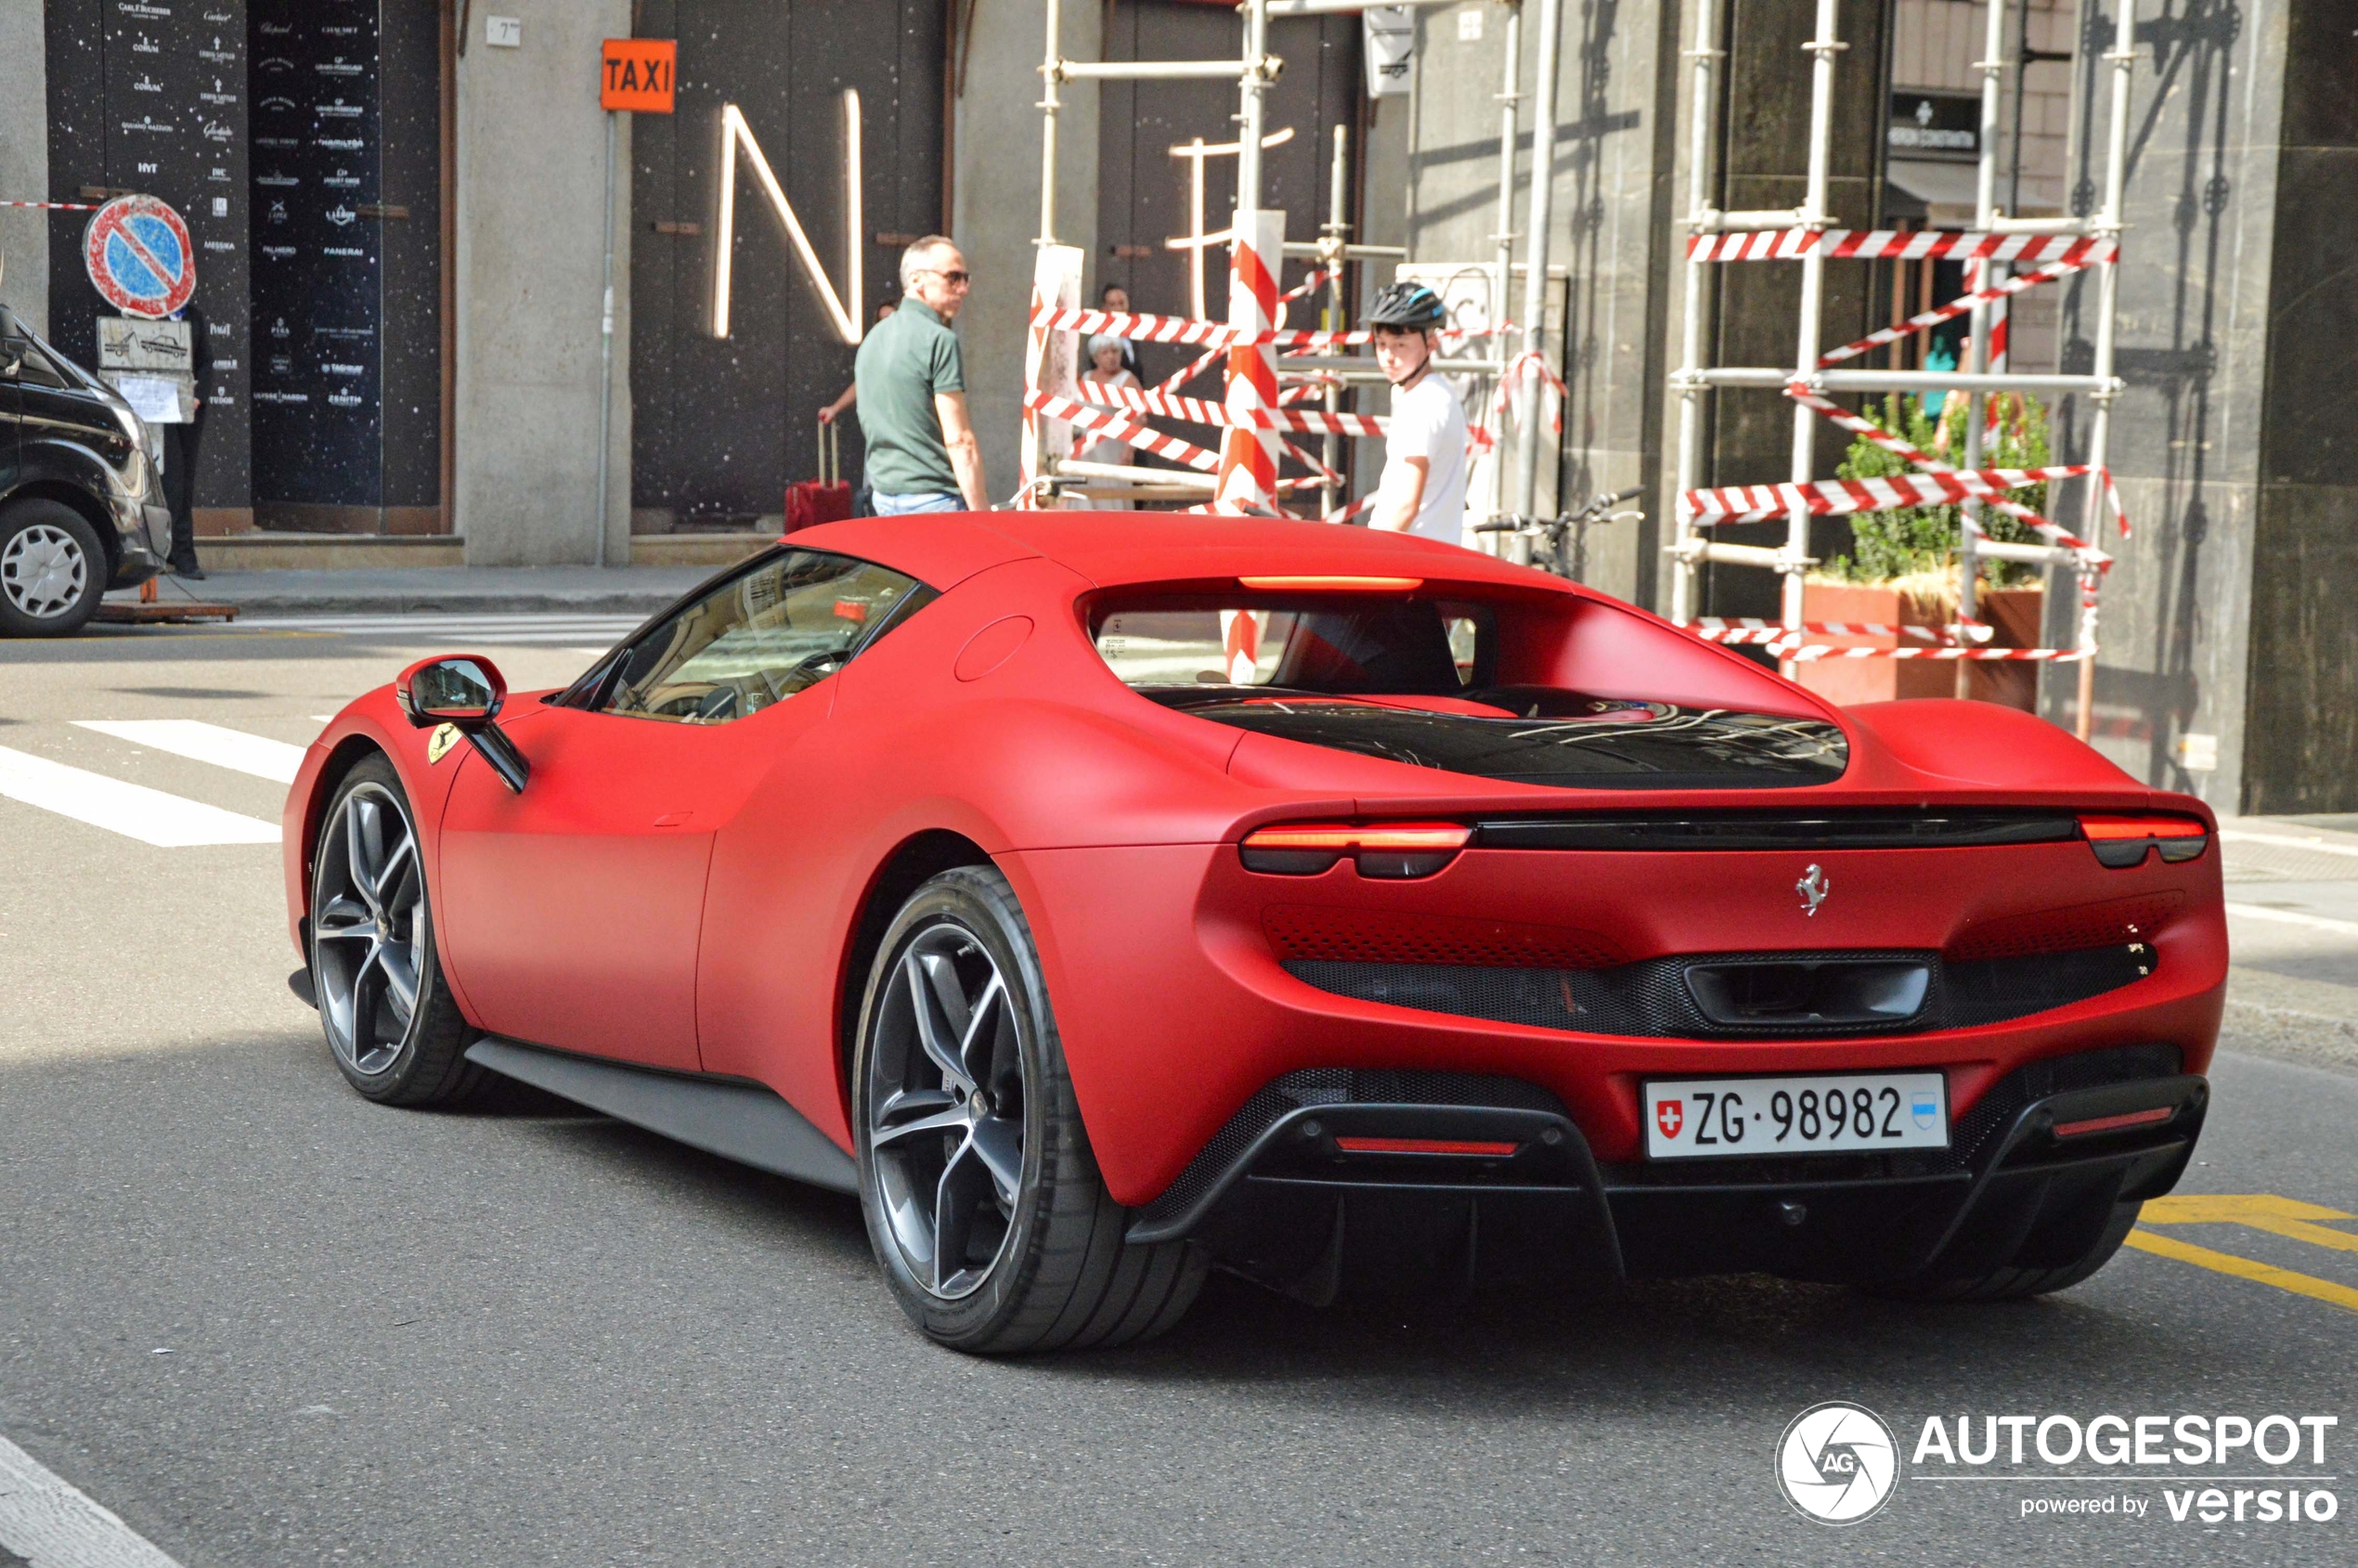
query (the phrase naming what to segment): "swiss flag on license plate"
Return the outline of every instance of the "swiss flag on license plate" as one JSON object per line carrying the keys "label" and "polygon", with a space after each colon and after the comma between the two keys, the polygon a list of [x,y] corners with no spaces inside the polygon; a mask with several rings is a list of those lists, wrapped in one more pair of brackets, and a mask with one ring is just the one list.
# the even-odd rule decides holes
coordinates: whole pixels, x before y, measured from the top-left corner
{"label": "swiss flag on license plate", "polygon": [[1678,1099],[1665,1099],[1658,1102],[1655,1111],[1657,1125],[1665,1138],[1676,1138],[1683,1125],[1683,1102]]}

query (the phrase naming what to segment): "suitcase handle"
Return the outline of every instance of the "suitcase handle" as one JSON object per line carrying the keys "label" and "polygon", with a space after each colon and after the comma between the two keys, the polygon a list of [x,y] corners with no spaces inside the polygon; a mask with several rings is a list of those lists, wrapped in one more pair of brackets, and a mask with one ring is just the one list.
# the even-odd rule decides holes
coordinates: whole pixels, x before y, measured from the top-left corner
{"label": "suitcase handle", "polygon": [[819,435],[818,447],[820,482],[831,486],[840,482],[839,431],[834,422],[823,422],[818,425]]}

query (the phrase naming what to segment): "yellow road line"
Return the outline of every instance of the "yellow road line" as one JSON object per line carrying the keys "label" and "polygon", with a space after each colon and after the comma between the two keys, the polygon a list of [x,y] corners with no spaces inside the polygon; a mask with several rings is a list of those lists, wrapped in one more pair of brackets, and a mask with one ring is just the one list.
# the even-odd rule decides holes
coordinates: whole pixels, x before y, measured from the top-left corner
{"label": "yellow road line", "polygon": [[2151,1253],[2181,1261],[2233,1276],[2248,1279],[2331,1303],[2358,1314],[2358,1289],[2320,1278],[2208,1249],[2140,1228],[2131,1231],[2125,1244]]}
{"label": "yellow road line", "polygon": [[2144,1224],[2232,1223],[2313,1244],[2342,1251],[2358,1251],[2358,1234],[2333,1229],[2313,1222],[2348,1220],[2358,1217],[2326,1207],[2268,1194],[2173,1196],[2147,1201],[2140,1217]]}

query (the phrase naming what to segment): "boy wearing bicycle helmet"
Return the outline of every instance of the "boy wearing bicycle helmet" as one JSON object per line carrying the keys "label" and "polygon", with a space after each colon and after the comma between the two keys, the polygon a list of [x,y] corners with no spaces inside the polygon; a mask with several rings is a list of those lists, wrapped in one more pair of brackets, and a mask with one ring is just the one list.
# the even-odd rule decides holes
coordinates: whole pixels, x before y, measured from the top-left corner
{"label": "boy wearing bicycle helmet", "polygon": [[1393,392],[1384,469],[1370,525],[1461,545],[1468,483],[1467,424],[1458,398],[1431,367],[1445,313],[1442,302],[1429,288],[1400,281],[1380,292],[1367,313],[1378,363]]}

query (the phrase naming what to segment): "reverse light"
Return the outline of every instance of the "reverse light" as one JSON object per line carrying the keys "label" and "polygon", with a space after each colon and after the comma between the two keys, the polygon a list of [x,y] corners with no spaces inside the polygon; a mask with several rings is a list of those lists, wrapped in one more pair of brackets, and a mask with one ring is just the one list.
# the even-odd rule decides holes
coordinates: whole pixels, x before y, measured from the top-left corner
{"label": "reverse light", "polygon": [[1246,869],[1270,875],[1314,875],[1326,872],[1346,854],[1354,857],[1359,875],[1388,880],[1427,876],[1441,871],[1471,838],[1471,829],[1458,823],[1396,823],[1358,825],[1337,823],[1281,824],[1260,828],[1246,836],[1239,849]]}
{"label": "reverse light", "polygon": [[1425,580],[1421,577],[1365,576],[1265,576],[1241,577],[1237,580],[1246,589],[1260,591],[1334,591],[1409,592],[1422,587]]}
{"label": "reverse light", "polygon": [[2078,820],[2100,863],[2118,870],[2143,864],[2149,849],[2157,849],[2164,862],[2179,863],[2199,857],[2208,842],[2208,831],[2198,820],[2175,816],[2081,813]]}

